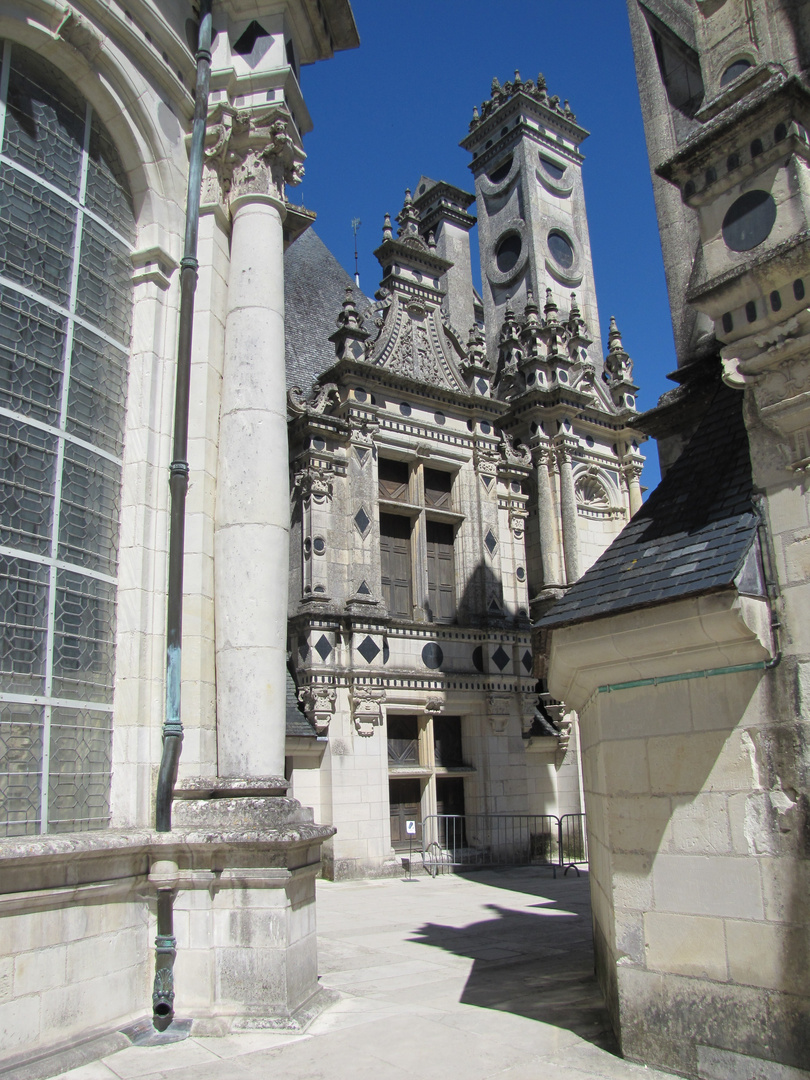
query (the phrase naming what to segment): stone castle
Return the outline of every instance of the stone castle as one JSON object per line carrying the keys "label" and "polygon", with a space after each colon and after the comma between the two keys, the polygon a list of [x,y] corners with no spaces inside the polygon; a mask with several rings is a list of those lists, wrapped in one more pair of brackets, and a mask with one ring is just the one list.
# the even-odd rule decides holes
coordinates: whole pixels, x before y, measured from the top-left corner
{"label": "stone castle", "polygon": [[[372,301],[359,292],[285,193],[300,180],[309,121],[299,68],[359,44],[349,0],[235,0],[107,5],[16,2],[0,13],[0,387],[4,645],[0,694],[0,1050],[6,1063],[109,1030],[153,1007],[155,1024],[170,1024],[175,996],[203,1032],[297,1022],[317,1001],[314,876],[361,877],[398,872],[411,820],[426,828],[440,814],[587,814],[597,970],[625,1056],[695,1077],[799,1079],[808,1063],[807,676],[807,316],[808,4],[784,0],[628,0],[678,351],[677,387],[646,415],[636,412],[633,366],[612,321],[603,354],[584,201],[580,146],[588,133],[542,79],[495,81],[464,136],[475,191],[422,176],[381,234],[381,286]],[[665,478],[642,506],[640,446],[657,438]],[[483,290],[474,290],[469,232],[477,218]]]}

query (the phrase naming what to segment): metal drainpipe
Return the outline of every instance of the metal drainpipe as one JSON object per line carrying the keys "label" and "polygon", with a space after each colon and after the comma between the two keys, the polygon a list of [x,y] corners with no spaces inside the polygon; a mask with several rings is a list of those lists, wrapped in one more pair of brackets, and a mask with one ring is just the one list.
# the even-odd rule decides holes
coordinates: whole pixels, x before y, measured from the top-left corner
{"label": "metal drainpipe", "polygon": [[175,403],[173,457],[170,468],[170,492],[171,496],[167,615],[166,706],[163,730],[163,749],[156,791],[156,831],[171,832],[171,807],[183,736],[180,710],[183,576],[185,504],[189,472],[187,459],[192,330],[198,263],[196,259],[203,158],[211,62],[212,23],[211,0],[201,0],[194,116],[190,154],[184,253],[181,263],[179,327]]}
{"label": "metal drainpipe", "polygon": [[[173,457],[170,468],[170,494],[171,498],[167,610],[166,704],[163,728],[163,747],[156,792],[156,832],[170,832],[172,802],[183,738],[181,718],[181,654],[185,505],[189,473],[187,456],[193,312],[198,272],[197,246],[202,173],[211,65],[212,21],[212,0],[201,0],[196,67],[195,105],[190,152],[184,253],[181,261],[180,298],[173,446]],[[153,1026],[160,1031],[167,1029],[174,1018],[174,998],[173,967],[176,954],[176,941],[173,931],[174,888],[164,887],[157,890],[157,925],[155,975],[153,990]]]}

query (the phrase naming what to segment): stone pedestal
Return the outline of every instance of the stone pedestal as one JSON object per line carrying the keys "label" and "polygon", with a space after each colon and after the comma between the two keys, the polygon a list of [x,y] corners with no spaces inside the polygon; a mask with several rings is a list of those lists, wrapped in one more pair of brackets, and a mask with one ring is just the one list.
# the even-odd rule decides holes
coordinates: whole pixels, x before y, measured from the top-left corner
{"label": "stone pedestal", "polygon": [[318,990],[315,911],[315,880],[320,868],[321,846],[335,829],[314,824],[312,810],[283,795],[287,785],[283,778],[263,778],[249,782],[197,779],[185,782],[178,790],[173,809],[176,845],[164,848],[151,860],[150,881],[155,888],[175,888],[174,920],[177,945],[175,976],[177,1016],[193,1016],[196,1030],[219,1031],[250,1028],[301,1029]]}

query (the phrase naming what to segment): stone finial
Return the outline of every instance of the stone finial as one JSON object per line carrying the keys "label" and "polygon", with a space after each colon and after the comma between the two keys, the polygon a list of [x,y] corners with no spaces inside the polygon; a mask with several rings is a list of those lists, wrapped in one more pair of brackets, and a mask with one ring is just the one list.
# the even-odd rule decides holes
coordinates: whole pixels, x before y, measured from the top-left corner
{"label": "stone finial", "polygon": [[472,118],[470,122],[469,129],[471,131],[475,129],[480,123],[480,117],[478,107],[474,105]]}
{"label": "stone finial", "polygon": [[522,85],[522,81],[519,70],[516,69],[513,82],[513,89],[518,90]]}
{"label": "stone finial", "polygon": [[609,352],[623,351],[622,338],[614,316],[610,316],[610,320],[608,338],[608,343]]}
{"label": "stone finial", "polygon": [[547,86],[546,80],[542,72],[539,72],[536,81],[536,88],[539,94],[544,97],[546,96]]}
{"label": "stone finial", "polygon": [[418,226],[419,218],[419,214],[413,205],[412,195],[410,189],[406,189],[403,208],[397,216],[397,220],[399,224],[398,235],[401,239],[410,236],[418,237],[419,233]]}
{"label": "stone finial", "polygon": [[428,233],[427,242],[428,246],[431,250],[435,250],[437,246],[434,232],[431,229]]}
{"label": "stone finial", "polygon": [[383,241],[393,239],[393,235],[392,224],[390,215],[387,211],[384,216],[383,233]]}
{"label": "stone finial", "polygon": [[605,361],[605,367],[611,378],[611,382],[622,383],[620,382],[632,383],[633,363],[623,346],[621,334],[617,326],[615,318],[611,315],[608,336],[608,351]]}
{"label": "stone finial", "polygon": [[363,319],[356,307],[353,296],[352,287],[347,284],[341,312],[338,315],[336,320],[339,327],[340,326],[355,328],[359,328],[362,324]]}
{"label": "stone finial", "polygon": [[368,331],[363,328],[363,318],[355,304],[351,285],[347,285],[341,311],[336,316],[337,330],[327,339],[334,343],[336,355],[341,359],[348,356],[358,360],[363,359],[365,352],[364,344],[370,336]]}
{"label": "stone finial", "polygon": [[524,320],[527,322],[532,322],[537,321],[537,317],[539,312],[539,308],[534,298],[533,291],[530,289],[527,290],[527,298],[524,311]]}
{"label": "stone finial", "polygon": [[546,294],[546,301],[544,307],[544,313],[547,322],[553,323],[558,321],[557,319],[558,307],[553,298],[552,290],[547,287]]}

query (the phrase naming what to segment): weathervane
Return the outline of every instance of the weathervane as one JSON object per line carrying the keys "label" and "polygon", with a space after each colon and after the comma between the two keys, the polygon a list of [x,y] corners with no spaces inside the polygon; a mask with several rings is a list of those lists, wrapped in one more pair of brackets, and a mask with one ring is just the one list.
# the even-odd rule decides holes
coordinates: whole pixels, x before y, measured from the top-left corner
{"label": "weathervane", "polygon": [[356,218],[351,221],[354,237],[355,278],[355,284],[358,289],[359,287],[358,251],[357,248],[357,232],[361,225],[361,219]]}

